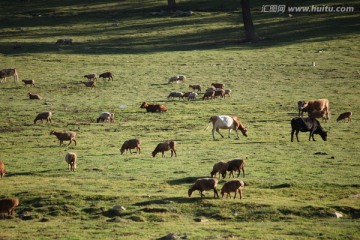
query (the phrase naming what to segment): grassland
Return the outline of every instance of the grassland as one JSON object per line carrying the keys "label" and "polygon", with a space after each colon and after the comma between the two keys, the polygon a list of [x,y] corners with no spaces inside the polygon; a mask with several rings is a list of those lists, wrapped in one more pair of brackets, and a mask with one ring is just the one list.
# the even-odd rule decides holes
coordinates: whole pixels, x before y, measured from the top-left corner
{"label": "grassland", "polygon": [[[284,15],[260,12],[262,3],[255,1],[253,8],[254,23],[258,34],[268,40],[253,44],[241,43],[243,34],[239,3],[215,1],[201,1],[179,1],[179,8],[194,11],[194,15],[187,17],[168,13],[159,16],[150,13],[163,11],[166,1],[50,1],[33,0],[28,2],[1,1],[0,42],[0,68],[17,67],[21,79],[35,79],[37,87],[27,87],[9,80],[0,84],[0,159],[5,162],[8,174],[0,182],[0,197],[17,197],[21,201],[14,218],[0,221],[0,239],[158,239],[171,232],[194,239],[359,239],[359,152],[360,72],[359,55],[359,13],[336,13]],[[187,198],[187,189],[197,178],[209,176],[213,163],[238,157],[247,158],[244,199],[213,199],[209,191],[203,201],[197,193],[191,198]],[[331,103],[331,121],[322,124],[330,138],[325,142],[316,136],[317,142],[308,142],[308,134],[300,134],[300,142],[290,142],[290,120],[297,115],[296,101],[327,97]],[[188,91],[188,84],[200,84],[207,87],[213,82],[222,82],[232,90],[232,97],[207,102],[200,99],[192,102],[166,99],[169,91]],[[248,137],[212,140],[210,128],[206,129],[209,117],[217,114],[236,114],[249,129]],[[151,157],[151,153],[156,144],[168,138],[178,141],[178,157],[172,158]],[[114,81],[98,81],[96,89],[90,90],[79,83],[85,74],[111,71],[115,74]],[[78,145],[60,146],[55,137],[48,134],[52,130],[75,130],[78,134]],[[135,137],[143,139],[141,155],[120,155],[119,148],[123,141]],[[170,110],[163,114],[149,114],[139,107],[142,101],[165,104]],[[68,171],[64,158],[67,150],[78,153],[78,168],[75,173]],[[53,124],[32,124],[36,114],[42,111],[53,111]],[[115,112],[116,123],[96,123],[96,119],[101,111]],[[352,110],[354,114],[352,123],[336,123],[337,114]],[[167,84],[168,78],[178,73],[188,76],[187,82],[179,84]],[[64,37],[74,38],[74,44],[70,46],[55,46],[56,39]],[[44,100],[32,101],[27,98],[28,91],[41,95]],[[116,205],[124,206],[126,211],[110,211]],[[347,5],[359,8],[359,1],[349,1]],[[322,2],[307,1],[305,5],[326,4]],[[21,43],[21,49],[12,49],[15,42]],[[334,216],[335,211],[344,215],[339,220]],[[196,218],[208,219],[208,222],[195,222]],[[325,3],[337,6],[336,0]],[[314,155],[324,151],[328,155]],[[220,186],[228,179],[220,179]]]}

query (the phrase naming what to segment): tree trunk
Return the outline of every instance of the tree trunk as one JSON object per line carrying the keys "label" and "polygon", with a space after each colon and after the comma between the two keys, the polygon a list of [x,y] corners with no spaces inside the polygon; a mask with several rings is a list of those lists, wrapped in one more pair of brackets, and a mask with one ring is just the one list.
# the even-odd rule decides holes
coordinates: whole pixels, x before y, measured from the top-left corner
{"label": "tree trunk", "polygon": [[176,10],[176,0],[168,0],[168,9],[172,10]]}
{"label": "tree trunk", "polygon": [[249,0],[241,0],[242,12],[244,25],[245,31],[245,41],[252,42],[256,42],[260,39],[259,38],[255,32],[255,31],[254,27],[250,10],[250,7]]}

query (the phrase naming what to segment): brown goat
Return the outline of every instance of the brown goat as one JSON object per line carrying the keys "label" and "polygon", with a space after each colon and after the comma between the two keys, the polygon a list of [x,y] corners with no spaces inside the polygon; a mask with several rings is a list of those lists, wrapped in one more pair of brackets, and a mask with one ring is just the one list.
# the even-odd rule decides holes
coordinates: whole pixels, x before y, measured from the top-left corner
{"label": "brown goat", "polygon": [[201,85],[189,85],[189,88],[193,89],[194,91],[197,90],[199,92],[201,92]]}
{"label": "brown goat", "polygon": [[106,72],[101,74],[100,73],[99,78],[103,78],[103,80],[106,78],[108,78],[109,82],[111,78],[112,81],[113,79],[113,74],[110,72]]}
{"label": "brown goat", "polygon": [[348,122],[351,122],[352,118],[351,120],[352,116],[352,112],[345,112],[341,114],[340,114],[338,118],[337,117],[337,122],[341,121],[345,122],[345,119],[348,119]]}
{"label": "brown goat", "polygon": [[141,150],[140,143],[141,145],[141,140],[139,139],[131,139],[124,142],[120,149],[121,155],[126,151],[126,154],[129,149],[131,155],[132,153],[131,149],[136,149],[136,153],[139,153],[140,155]]}
{"label": "brown goat", "polygon": [[0,179],[2,179],[4,177],[5,173],[5,165],[3,161],[0,161]]}
{"label": "brown goat", "polygon": [[36,99],[40,100],[43,98],[39,96],[40,95],[34,94],[33,94],[29,92],[28,95],[30,100],[31,99]]}
{"label": "brown goat", "polygon": [[88,74],[83,76],[85,77],[83,78],[86,78],[91,81],[93,81],[97,80],[96,75],[97,74]]}
{"label": "brown goat", "polygon": [[76,142],[75,138],[76,136],[76,132],[71,131],[65,132],[60,132],[52,131],[51,130],[50,135],[55,135],[57,137],[60,142],[60,146],[62,145],[64,140],[68,140],[70,141],[68,145],[70,145],[72,141],[73,143],[74,141],[76,147]]}
{"label": "brown goat", "polygon": [[232,174],[233,178],[234,176],[233,172],[235,171],[239,172],[238,173],[237,177],[239,177],[241,173],[242,170],[243,174],[243,177],[245,177],[245,172],[244,168],[245,164],[245,160],[241,159],[234,159],[232,160],[227,162],[228,164],[227,172],[228,171],[230,171],[229,178]]}
{"label": "brown goat", "polygon": [[213,169],[210,174],[211,174],[212,179],[215,175],[216,177],[216,173],[219,173],[219,177],[220,177],[220,173],[224,179],[226,176],[227,171],[228,167],[228,163],[226,162],[221,161],[217,163],[216,163],[213,165]]}
{"label": "brown goat", "polygon": [[[7,216],[12,216],[14,212],[14,210],[19,204],[19,199],[13,198],[3,198],[5,199],[0,199],[0,213],[6,213],[9,215]],[[5,218],[5,217],[6,216],[2,217]]]}
{"label": "brown goat", "polygon": [[198,190],[200,193],[202,199],[204,196],[203,192],[207,190],[213,190],[214,192],[214,198],[217,197],[219,198],[218,192],[216,188],[218,181],[216,178],[199,178],[201,179],[197,179],[193,186],[190,187],[188,191],[188,196],[191,197],[193,191]]}
{"label": "brown goat", "polygon": [[224,84],[220,83],[213,83],[210,85],[217,89],[224,89]]}
{"label": "brown goat", "polygon": [[176,153],[176,142],[174,141],[164,141],[166,142],[159,143],[156,147],[154,151],[152,152],[152,156],[155,157],[157,153],[161,152],[162,153],[162,157],[166,157],[165,156],[164,152],[167,151],[171,150],[171,158],[173,155],[177,156]]}
{"label": "brown goat", "polygon": [[90,81],[86,82],[80,82],[83,83],[86,87],[90,87],[91,89],[95,88],[96,84],[97,83],[93,81]]}
{"label": "brown goat", "polygon": [[23,80],[21,81],[25,84],[23,85],[28,85],[35,86],[35,81],[33,80]]}

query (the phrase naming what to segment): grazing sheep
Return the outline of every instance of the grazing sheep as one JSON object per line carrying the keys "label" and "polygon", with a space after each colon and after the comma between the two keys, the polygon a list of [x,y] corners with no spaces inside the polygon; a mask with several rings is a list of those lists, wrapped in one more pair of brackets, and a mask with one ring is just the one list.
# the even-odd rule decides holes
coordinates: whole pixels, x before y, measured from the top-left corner
{"label": "grazing sheep", "polygon": [[140,155],[141,150],[140,143],[141,145],[141,140],[139,139],[130,139],[132,140],[128,140],[124,142],[120,149],[121,155],[126,151],[127,154],[128,149],[132,155],[132,153],[131,149],[136,149],[136,153],[139,153]]}
{"label": "grazing sheep", "polygon": [[70,152],[68,152],[65,156],[65,161],[66,161],[68,165],[68,169],[71,171],[75,171],[75,170],[77,166],[76,163],[77,165],[77,157],[76,153]]}
{"label": "grazing sheep", "polygon": [[234,198],[235,200],[237,192],[239,193],[240,197],[241,200],[242,198],[242,191],[244,187],[245,186],[243,181],[239,180],[231,180],[233,181],[229,181],[224,184],[221,190],[221,194],[223,198],[225,193],[227,193],[226,198],[229,197],[230,197],[231,200],[231,196],[230,194],[231,192],[235,192]]}
{"label": "grazing sheep", "polygon": [[186,76],[184,75],[177,75],[170,77],[170,78],[168,82],[168,83],[172,83],[173,82],[178,83],[179,81],[183,81],[183,83],[186,79]]}
{"label": "grazing sheep", "polygon": [[23,80],[21,81],[25,84],[23,85],[28,85],[35,86],[35,81],[33,80]]}
{"label": "grazing sheep", "polygon": [[185,92],[182,97],[184,100],[184,98],[188,98],[191,93],[194,93],[192,92]]}
{"label": "grazing sheep", "polygon": [[195,91],[196,90],[199,92],[201,92],[201,85],[189,85],[189,88],[191,88]]}
{"label": "grazing sheep", "polygon": [[216,89],[224,89],[224,84],[220,83],[212,83],[211,86],[212,86]]}
{"label": "grazing sheep", "polygon": [[196,98],[198,95],[198,93],[193,92],[191,93],[190,93],[188,97],[188,101],[192,100],[196,100]]}
{"label": "grazing sheep", "polygon": [[218,97],[223,98],[225,98],[225,90],[221,89],[216,89],[218,90],[215,90],[214,98]]}
{"label": "grazing sheep", "polygon": [[98,118],[97,119],[97,123],[101,122],[99,121],[106,122],[114,122],[114,113],[106,112],[102,112]]}
{"label": "grazing sheep", "polygon": [[83,78],[87,78],[89,81],[93,81],[97,80],[96,75],[97,74],[88,74],[83,76],[85,77]]}
{"label": "grazing sheep", "polygon": [[52,112],[42,112],[38,114],[34,120],[34,123],[35,125],[38,120],[41,120],[42,123],[44,119],[45,121],[46,119],[46,123],[50,122],[51,123]]}
{"label": "grazing sheep", "polygon": [[72,141],[73,142],[75,143],[75,147],[76,145],[76,132],[71,131],[65,132],[60,132],[52,131],[51,130],[50,135],[55,135],[57,137],[60,142],[60,147],[63,143],[63,141],[65,141],[69,140],[69,144],[67,145],[70,145]]}
{"label": "grazing sheep", "polygon": [[203,96],[203,100],[205,100],[205,98],[208,99],[214,99],[215,97],[215,90],[214,90],[210,88],[211,89],[209,89],[205,92]]}
{"label": "grazing sheep", "polygon": [[227,171],[228,167],[228,163],[223,161],[219,161],[221,162],[216,163],[213,165],[213,169],[210,174],[211,174],[212,179],[215,175],[216,178],[216,173],[219,173],[219,179],[220,177],[220,173],[224,179],[226,176]]}
{"label": "grazing sheep", "polygon": [[93,81],[90,81],[86,82],[80,82],[83,83],[86,87],[90,87],[91,89],[95,88],[96,84],[97,83]]}
{"label": "grazing sheep", "polygon": [[243,174],[243,177],[245,177],[245,172],[244,168],[245,164],[245,160],[241,159],[234,159],[227,162],[228,166],[227,171],[230,171],[229,178],[230,178],[231,174],[234,178],[234,176],[233,172],[235,171],[239,172],[238,173],[237,177],[239,177],[241,173],[242,170]]}
{"label": "grazing sheep", "polygon": [[203,193],[204,191],[209,190],[213,190],[214,192],[214,198],[217,196],[219,198],[218,192],[216,188],[218,181],[216,178],[199,178],[201,179],[197,179],[193,186],[189,188],[188,192],[188,196],[191,197],[193,191],[198,190],[202,199],[205,195]]}
{"label": "grazing sheep", "polygon": [[345,122],[345,119],[348,119],[348,122],[351,122],[352,118],[351,120],[352,116],[352,112],[350,110],[349,112],[345,112],[339,115],[338,119],[337,117],[337,122],[341,121]]}
{"label": "grazing sheep", "polygon": [[111,78],[112,81],[113,79],[113,74],[110,72],[106,72],[101,74],[100,73],[99,78],[103,78],[103,80],[106,78],[108,78],[109,82]]}
{"label": "grazing sheep", "polygon": [[155,149],[152,153],[152,156],[155,157],[157,153],[161,152],[162,153],[162,157],[166,157],[165,156],[164,152],[167,151],[171,150],[171,158],[173,155],[177,156],[176,153],[176,142],[174,141],[165,141],[163,142],[158,144]]}
{"label": "grazing sheep", "polygon": [[2,179],[5,174],[5,165],[3,161],[0,161],[0,179]]}
{"label": "grazing sheep", "polygon": [[28,95],[30,100],[31,99],[36,99],[41,100],[42,98],[42,97],[36,94],[33,94],[29,92]]}
{"label": "grazing sheep", "polygon": [[72,45],[73,41],[74,40],[67,38],[63,38],[65,39],[58,39],[56,43],[58,45]]}
{"label": "grazing sheep", "polygon": [[231,95],[232,90],[230,89],[225,89],[225,95],[223,96],[227,96],[230,97]]}
{"label": "grazing sheep", "polygon": [[[0,199],[0,213],[6,213],[9,215],[7,216],[12,216],[14,212],[14,210],[19,204],[19,199],[13,198],[3,198],[5,199]],[[5,218],[5,217],[6,216],[2,217]]]}
{"label": "grazing sheep", "polygon": [[144,101],[140,107],[140,108],[144,108],[148,111],[146,112],[165,112],[169,109],[164,105],[160,104],[149,104],[145,102]]}
{"label": "grazing sheep", "polygon": [[184,93],[182,92],[171,92],[168,96],[167,98],[169,99],[170,98],[175,99],[173,98],[178,97],[180,101],[180,98],[183,98]]}

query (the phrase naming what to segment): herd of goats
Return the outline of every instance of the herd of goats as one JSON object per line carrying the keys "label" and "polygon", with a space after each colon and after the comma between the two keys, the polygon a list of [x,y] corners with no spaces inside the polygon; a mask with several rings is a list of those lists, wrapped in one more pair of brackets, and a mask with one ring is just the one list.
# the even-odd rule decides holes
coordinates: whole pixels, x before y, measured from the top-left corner
{"label": "herd of goats", "polygon": [[[319,134],[325,142],[327,139],[327,133],[321,126],[317,118],[322,118],[323,122],[329,120],[330,110],[329,99],[317,99],[308,101],[298,101],[298,110],[299,116],[291,119],[291,141],[293,141],[294,133],[299,142],[298,132],[310,132],[309,141],[314,138],[314,134]],[[204,191],[210,190],[214,190],[214,198],[219,196],[217,189],[218,181],[216,177],[217,173],[225,178],[227,171],[234,177],[233,171],[238,172],[237,178],[243,171],[243,177],[245,177],[245,159],[234,159],[228,162],[220,161],[214,165],[209,178],[200,178],[189,188],[188,192],[189,198],[194,190],[198,190],[202,199],[204,196]],[[222,137],[225,137],[220,133],[219,129],[228,129],[228,136],[230,139],[230,132],[234,129],[239,140],[238,129],[247,138],[247,128],[241,122],[237,116],[218,115],[220,116],[212,116],[209,121],[213,124],[212,135],[215,141],[215,131]],[[221,194],[223,198],[226,193],[226,198],[231,197],[230,193],[235,192],[234,199],[239,192],[240,200],[245,185],[243,181],[239,180],[226,181],[221,189]],[[205,90],[203,99],[214,99],[218,97],[225,98],[226,95],[230,97],[231,89],[224,89],[224,84],[218,83],[213,83],[212,86]],[[201,90],[201,85],[188,85],[194,91],[185,93],[179,92],[171,92],[167,98],[177,98],[181,99],[195,100]],[[0,199],[0,213],[6,213],[12,217],[15,208],[19,205],[19,199],[13,198]],[[171,151],[171,157],[176,154],[176,141],[165,141],[158,144],[152,153],[153,158],[157,154],[161,152],[163,158],[166,151]],[[124,142],[119,150],[121,154],[126,153],[134,148],[139,155],[141,151],[141,139],[131,139]],[[73,141],[76,147],[76,132],[72,131],[63,132],[51,131],[49,135],[55,135],[62,145],[64,141],[69,141],[69,146]],[[163,104],[151,104],[143,102],[139,108],[145,108],[147,112],[165,112],[169,109]],[[7,77],[14,77],[14,81],[18,81],[18,74],[15,68],[11,69],[4,69],[0,71],[0,82],[5,82]],[[76,167],[77,157],[76,153],[68,152],[64,157],[70,171],[75,171]],[[42,121],[51,122],[52,112],[41,112],[34,118],[34,125],[38,121]],[[114,122],[114,113],[104,112],[97,118],[97,122]],[[95,88],[97,78],[95,74],[88,74],[83,76],[89,80],[84,83],[86,87]],[[352,112],[344,112],[337,117],[337,121],[346,121],[351,122]],[[174,83],[183,82],[187,79],[185,75],[177,75],[170,78],[168,83]],[[110,72],[106,72],[99,75],[100,78],[112,80],[114,75]],[[0,178],[2,179],[5,174],[5,165],[3,161],[0,161]],[[35,80],[21,80],[26,85],[35,85]],[[30,99],[42,99],[39,95],[28,93]],[[304,112],[308,112],[308,117],[303,117]]]}

